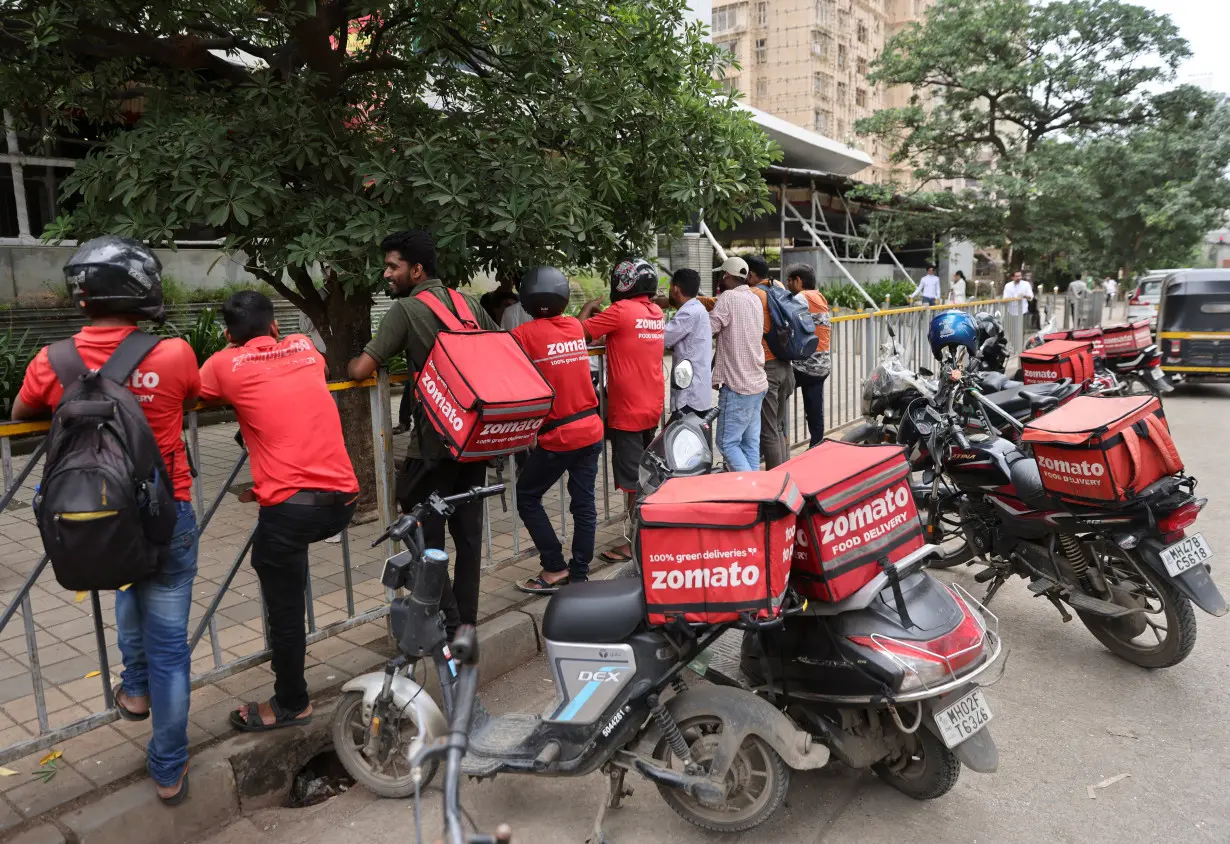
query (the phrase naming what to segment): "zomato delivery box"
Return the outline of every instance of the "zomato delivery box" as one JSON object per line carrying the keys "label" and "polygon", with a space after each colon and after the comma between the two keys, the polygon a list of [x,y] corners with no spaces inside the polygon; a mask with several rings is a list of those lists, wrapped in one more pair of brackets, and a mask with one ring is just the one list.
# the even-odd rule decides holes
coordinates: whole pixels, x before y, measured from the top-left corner
{"label": "zomato delivery box", "polygon": [[554,402],[554,391],[514,338],[505,331],[481,331],[464,297],[449,290],[456,316],[434,294],[424,293],[417,297],[443,322],[447,330],[440,332],[415,382],[415,393],[428,421],[458,462],[476,462],[531,448]]}
{"label": "zomato delivery box", "polygon": [[792,560],[792,577],[796,591],[810,599],[837,602],[853,594],[885,570],[923,546],[924,535],[909,487],[909,465],[902,447],[894,445],[860,445],[827,440],[780,466],[777,471],[789,472],[806,501],[799,517]]}
{"label": "zomato delivery box", "polygon": [[691,623],[717,623],[736,620],[744,613],[763,620],[777,617],[788,585],[798,513],[803,499],[789,475],[781,472],[743,472],[670,479],[639,504],[634,545],[642,569],[648,622],[660,626],[676,618]]}

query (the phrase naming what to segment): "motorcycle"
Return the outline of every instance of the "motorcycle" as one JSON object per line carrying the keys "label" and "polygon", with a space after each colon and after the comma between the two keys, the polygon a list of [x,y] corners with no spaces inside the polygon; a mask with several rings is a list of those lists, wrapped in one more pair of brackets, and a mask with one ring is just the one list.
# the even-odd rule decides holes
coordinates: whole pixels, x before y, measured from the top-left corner
{"label": "motorcycle", "polygon": [[1099,381],[1097,393],[1109,395],[1137,395],[1150,394],[1160,397],[1173,391],[1173,386],[1162,370],[1162,355],[1157,345],[1151,343],[1143,348],[1123,353],[1109,353],[1101,342],[1102,328],[1067,331],[1060,331],[1043,308],[1045,323],[1041,329],[1030,337],[1026,344],[1026,350],[1034,348],[1051,339],[1085,339],[1081,334],[1087,334],[1094,343],[1096,380]]}
{"label": "motorcycle", "polygon": [[[760,621],[744,616],[739,622],[648,627],[641,581],[622,579],[570,584],[551,597],[541,628],[557,694],[546,712],[492,716],[475,700],[461,773],[481,779],[507,773],[579,777],[600,769],[606,776],[608,790],[596,816],[594,841],[601,841],[604,814],[630,792],[623,786],[626,773],[634,770],[654,783],[669,806],[687,821],[710,831],[742,832],[756,827],[773,815],[784,802],[791,770],[815,769],[827,764],[829,751],[772,706],[748,692],[709,685],[689,687],[682,670],[729,629],[778,627],[784,619]],[[439,604],[450,563],[445,551],[425,548],[420,521],[428,510],[447,518],[455,506],[503,492],[502,484],[443,498],[435,494],[389,527],[373,546],[387,539],[406,543],[407,549],[387,559],[381,581],[387,588],[410,590],[390,604],[390,623],[401,653],[380,670],[346,682],[332,725],[335,751],[354,780],[382,797],[405,797],[420,791],[436,772],[424,749],[449,732],[446,715],[458,716],[458,670],[448,643]],[[442,709],[413,677],[416,666],[426,660],[434,665],[443,701]]]}
{"label": "motorcycle", "polygon": [[[915,407],[915,435],[926,439],[938,465],[927,490],[914,489],[920,505],[937,525],[941,520],[965,536],[965,558],[982,568],[974,580],[989,584],[982,603],[989,603],[1007,580],[1016,575],[1029,581],[1029,590],[1053,603],[1064,622],[1071,621],[1070,608],[1093,635],[1115,655],[1147,669],[1173,666],[1187,657],[1195,644],[1196,626],[1192,603],[1216,617],[1227,614],[1226,602],[1209,575],[1207,542],[1185,534],[1207,502],[1193,495],[1197,480],[1180,472],[1143,489],[1132,504],[1114,509],[1065,504],[1051,498],[1043,487],[1037,462],[1017,443],[989,432],[967,437],[965,421],[958,409],[964,401],[972,403],[983,418],[986,431],[995,431],[1000,420],[1019,428],[1021,424],[975,390],[954,361],[943,365],[938,393]],[[1184,569],[1174,562],[1175,553],[1195,544],[1195,558],[1183,560]]]}
{"label": "motorcycle", "polygon": [[[987,725],[992,716],[980,683],[1003,652],[996,618],[960,587],[947,587],[923,569],[939,550],[926,544],[845,599],[834,603],[810,601],[776,628],[723,633],[692,665],[699,674],[723,686],[752,692],[782,710],[841,761],[851,768],[871,768],[885,783],[916,799],[938,799],[956,784],[962,765],[986,774],[997,770],[998,752]],[[705,474],[712,466],[703,428],[712,421],[712,412],[703,417],[685,416],[667,426],[647,449],[641,465],[642,490],[647,494],[672,477]],[[635,560],[616,571],[615,578],[640,580],[640,567]]]}

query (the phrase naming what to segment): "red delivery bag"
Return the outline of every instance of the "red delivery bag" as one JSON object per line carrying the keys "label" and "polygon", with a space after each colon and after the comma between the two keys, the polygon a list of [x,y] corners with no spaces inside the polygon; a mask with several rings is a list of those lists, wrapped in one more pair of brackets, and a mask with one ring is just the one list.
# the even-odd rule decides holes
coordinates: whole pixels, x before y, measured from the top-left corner
{"label": "red delivery bag", "polygon": [[1095,358],[1105,358],[1105,351],[1103,335],[1103,330],[1100,326],[1091,328],[1064,330],[1044,335],[1045,340],[1062,340],[1091,343],[1092,353]]}
{"label": "red delivery bag", "polygon": [[1022,435],[1023,442],[1031,444],[1044,488],[1054,497],[1076,503],[1127,503],[1148,486],[1165,477],[1182,471],[1183,465],[1170,434],[1160,402],[1156,397],[1106,397],[1078,396],[1063,406],[1027,424]]}
{"label": "red delivery bag", "polygon": [[644,580],[648,623],[661,626],[676,618],[691,623],[718,623],[737,620],[743,612],[764,619],[777,617],[787,588],[798,513],[803,499],[787,472],[723,473],[667,480],[658,490],[642,500],[637,511],[635,542]]}
{"label": "red delivery bag", "polygon": [[1047,383],[1070,379],[1077,384],[1085,382],[1094,376],[1094,363],[1091,343],[1087,342],[1052,340],[1020,354],[1023,381],[1027,384]]}
{"label": "red delivery bag", "polygon": [[464,297],[449,289],[456,316],[430,291],[417,296],[445,325],[447,330],[439,332],[415,383],[415,393],[429,423],[440,436],[453,458],[461,462],[478,462],[532,447],[554,401],[554,391],[514,338],[507,331],[481,331]]}
{"label": "red delivery bag", "polygon": [[924,546],[923,531],[909,486],[910,469],[904,449],[895,445],[859,445],[827,440],[778,468],[790,474],[806,501],[800,517],[792,561],[792,576],[796,591],[807,598],[832,602],[839,601],[858,591],[882,571]]}
{"label": "red delivery bag", "polygon": [[1107,356],[1119,356],[1134,355],[1154,344],[1148,318],[1131,323],[1109,326],[1104,329],[1103,340]]}

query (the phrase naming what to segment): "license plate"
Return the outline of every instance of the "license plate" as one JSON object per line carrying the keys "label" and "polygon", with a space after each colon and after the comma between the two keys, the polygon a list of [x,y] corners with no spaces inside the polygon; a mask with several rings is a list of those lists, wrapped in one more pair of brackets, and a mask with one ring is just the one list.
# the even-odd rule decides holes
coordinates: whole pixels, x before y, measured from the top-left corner
{"label": "license plate", "polygon": [[949,749],[954,748],[984,728],[992,718],[992,713],[983,695],[981,688],[975,688],[954,703],[936,712],[934,718],[944,742]]}
{"label": "license plate", "polygon": [[1201,534],[1193,534],[1180,541],[1169,546],[1161,551],[1161,558],[1168,573],[1171,577],[1176,577],[1183,572],[1207,561],[1213,556],[1210,546]]}

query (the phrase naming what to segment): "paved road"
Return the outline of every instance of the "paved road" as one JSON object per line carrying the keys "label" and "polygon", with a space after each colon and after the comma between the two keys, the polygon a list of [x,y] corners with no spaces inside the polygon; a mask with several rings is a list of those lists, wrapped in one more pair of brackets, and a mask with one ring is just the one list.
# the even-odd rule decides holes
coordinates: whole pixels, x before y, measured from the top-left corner
{"label": "paved road", "polygon": [[[1124,664],[1104,650],[1076,621],[1064,626],[1051,606],[1033,600],[1019,582],[1001,591],[994,604],[1011,651],[1005,676],[988,694],[996,715],[992,726],[1001,751],[1001,769],[995,776],[964,772],[958,786],[947,797],[926,804],[909,800],[879,783],[873,775],[833,765],[820,772],[794,777],[786,810],[745,840],[787,842],[881,842],[894,839],[957,842],[1230,842],[1230,759],[1230,663],[1230,620],[1199,615],[1200,638],[1192,656],[1179,667],[1152,673]],[[596,776],[578,781],[503,777],[495,782],[467,786],[462,798],[479,824],[490,831],[501,819],[513,825],[517,841],[550,844],[585,841],[603,786]],[[378,801],[357,790],[313,809],[263,811],[219,833],[209,844],[245,844],[255,837],[266,844],[342,844],[414,840],[411,801]],[[1198,525],[1217,551],[1230,550],[1230,457],[1224,420],[1230,403],[1230,387],[1212,387],[1178,393],[1165,405],[1180,448],[1212,502]],[[701,833],[674,815],[651,787],[638,781],[634,797],[608,820],[608,837],[616,843],[668,840],[681,844],[724,840]],[[491,709],[538,709],[549,700],[546,665],[539,659],[495,683],[486,696]],[[432,792],[423,818],[429,841],[439,835],[439,792]],[[1086,787],[1120,774],[1130,775],[1090,797]],[[1215,566],[1222,589],[1230,592],[1230,565]],[[974,589],[972,578],[960,572],[953,577]]]}

